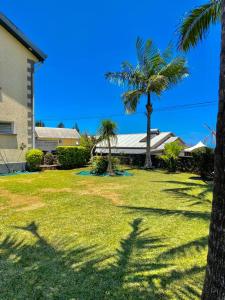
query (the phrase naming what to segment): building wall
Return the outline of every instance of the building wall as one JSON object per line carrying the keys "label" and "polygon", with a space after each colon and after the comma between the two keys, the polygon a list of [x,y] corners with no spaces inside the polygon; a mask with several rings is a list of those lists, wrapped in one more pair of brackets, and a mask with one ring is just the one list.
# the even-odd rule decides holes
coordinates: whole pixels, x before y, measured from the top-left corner
{"label": "building wall", "polygon": [[[13,122],[14,126],[14,134],[10,135],[4,135],[0,134],[0,151],[8,162],[18,163],[19,162],[24,162],[25,158],[24,156],[27,149],[32,148],[33,124],[33,117],[32,113],[33,109],[33,74],[34,64],[37,60],[31,53],[1,26],[0,27],[0,107],[0,122]],[[22,142],[26,147],[24,151],[20,149]],[[2,163],[1,156],[0,158],[0,164]]]}
{"label": "building wall", "polygon": [[79,139],[44,139],[37,139],[36,137],[36,148],[38,148],[44,151],[52,151],[56,150],[56,147],[59,146],[75,146],[79,145]]}

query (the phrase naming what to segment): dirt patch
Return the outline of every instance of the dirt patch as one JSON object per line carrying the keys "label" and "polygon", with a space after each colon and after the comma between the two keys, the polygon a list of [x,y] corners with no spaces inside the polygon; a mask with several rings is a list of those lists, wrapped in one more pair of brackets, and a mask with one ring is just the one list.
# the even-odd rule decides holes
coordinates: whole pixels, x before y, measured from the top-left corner
{"label": "dirt patch", "polygon": [[6,201],[6,203],[5,204],[0,206],[0,208],[1,210],[11,208],[15,209],[18,211],[22,211],[35,210],[35,209],[43,207],[45,204],[41,201],[39,197],[35,196],[22,195],[20,194],[13,193],[7,190],[1,189],[0,190],[0,197],[5,199]]}
{"label": "dirt patch", "polygon": [[99,196],[111,201],[113,205],[123,205],[123,201],[121,200],[121,196],[119,192],[121,190],[125,188],[126,186],[127,185],[112,184],[114,183],[106,184],[101,186],[94,183],[90,183],[84,182],[86,183],[82,186],[82,189],[77,192],[81,195],[92,195]]}
{"label": "dirt patch", "polygon": [[84,184],[80,189],[80,187],[76,187],[76,189],[68,188],[58,188],[60,189],[54,188],[44,188],[40,190],[40,192],[45,193],[70,193],[83,196],[84,195],[91,195],[100,196],[106,199],[111,201],[114,205],[121,205],[123,204],[118,193],[113,190],[115,190],[115,186],[111,185],[105,187],[97,186],[93,183],[90,184]]}

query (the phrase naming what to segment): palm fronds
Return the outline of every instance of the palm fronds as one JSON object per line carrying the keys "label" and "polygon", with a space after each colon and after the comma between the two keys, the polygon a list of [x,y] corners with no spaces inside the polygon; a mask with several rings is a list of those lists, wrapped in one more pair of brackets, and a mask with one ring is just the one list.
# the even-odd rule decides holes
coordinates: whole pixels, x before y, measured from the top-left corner
{"label": "palm fronds", "polygon": [[116,123],[110,120],[102,120],[101,124],[98,131],[99,138],[100,140],[104,140],[109,138],[112,139],[116,139],[116,135],[117,127]]}
{"label": "palm fronds", "polygon": [[123,63],[120,72],[110,72],[106,74],[106,78],[112,82],[126,87],[128,91],[123,94],[122,97],[126,111],[130,113],[135,111],[142,95],[153,94],[159,96],[168,88],[172,85],[178,83],[188,72],[185,59],[180,57],[172,58],[172,46],[170,45],[162,55],[159,50],[159,49],[154,46],[152,41],[148,40],[144,43],[142,39],[138,38],[137,37],[136,46],[138,65],[134,66],[127,61]]}
{"label": "palm fronds", "polygon": [[143,95],[143,91],[141,90],[130,90],[132,91],[128,91],[123,94],[122,97],[126,111],[126,112],[131,113],[135,112],[141,96]]}
{"label": "palm fronds", "polygon": [[184,20],[180,28],[180,33],[179,46],[178,44],[179,49],[186,51],[192,46],[195,46],[198,42],[204,38],[211,24],[215,24],[220,19],[221,15],[221,6],[222,0],[213,0],[208,3],[198,7],[191,11],[188,15]]}
{"label": "palm fronds", "polygon": [[186,63],[186,59],[182,57],[176,57],[169,63],[164,66],[159,73],[161,75],[162,75],[168,79],[168,87],[176,84],[189,74],[188,67],[187,69]]}

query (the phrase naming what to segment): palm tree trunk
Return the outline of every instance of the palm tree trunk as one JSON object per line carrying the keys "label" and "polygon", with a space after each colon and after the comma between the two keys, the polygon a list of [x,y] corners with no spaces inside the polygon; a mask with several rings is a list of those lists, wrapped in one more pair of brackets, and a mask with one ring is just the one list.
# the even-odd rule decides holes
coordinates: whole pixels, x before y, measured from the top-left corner
{"label": "palm tree trunk", "polygon": [[109,151],[108,158],[108,167],[107,171],[109,175],[114,175],[113,169],[112,166],[112,162],[111,147],[110,138],[108,138],[108,147]]}
{"label": "palm tree trunk", "polygon": [[147,114],[146,112],[147,120],[147,132],[146,149],[146,156],[145,165],[145,169],[150,169],[152,168],[151,153],[150,143],[151,137],[151,120],[152,106],[151,102],[150,93],[148,93],[147,98],[147,103],[146,108]]}
{"label": "palm tree trunk", "polygon": [[225,0],[222,0],[222,18],[221,22],[222,24],[221,43],[220,66],[219,105],[217,120],[216,140],[215,159],[215,172],[212,209],[210,229],[209,235],[207,264],[206,273],[202,297],[203,300],[225,300]]}

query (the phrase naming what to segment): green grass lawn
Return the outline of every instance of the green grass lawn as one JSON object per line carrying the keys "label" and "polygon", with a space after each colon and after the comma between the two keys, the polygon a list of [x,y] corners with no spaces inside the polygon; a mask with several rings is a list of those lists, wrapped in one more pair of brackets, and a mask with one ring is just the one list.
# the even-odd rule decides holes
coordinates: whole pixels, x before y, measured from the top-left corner
{"label": "green grass lawn", "polygon": [[0,177],[0,299],[8,300],[19,299],[123,299],[199,299],[203,281],[207,248],[207,237],[211,204],[211,188],[203,182],[195,178],[190,174],[167,174],[161,171],[153,171],[131,170],[134,176],[117,178],[103,177],[91,177],[74,175],[76,171],[48,171],[38,174]]}

